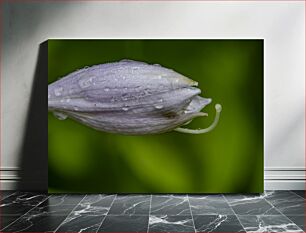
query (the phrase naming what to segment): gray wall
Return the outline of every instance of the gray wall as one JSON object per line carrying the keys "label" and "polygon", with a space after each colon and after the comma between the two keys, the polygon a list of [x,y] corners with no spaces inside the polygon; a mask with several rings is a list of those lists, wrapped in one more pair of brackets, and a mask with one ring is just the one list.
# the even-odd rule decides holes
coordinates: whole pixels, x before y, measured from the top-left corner
{"label": "gray wall", "polygon": [[[42,88],[46,79],[43,65],[38,62],[39,44],[50,38],[185,38],[265,38],[265,185],[267,189],[304,189],[304,125],[305,114],[304,105],[304,66],[305,62],[304,12],[303,2],[204,2],[152,2],[144,2],[76,1],[20,3],[13,1],[3,5],[3,21],[1,75],[1,179],[1,188],[7,189],[16,187],[17,182],[25,172],[23,166],[26,165],[29,173],[22,188],[45,188],[47,175],[46,168],[41,166],[45,159],[41,147],[45,133],[39,140],[37,128],[46,124],[37,108],[29,112],[31,93],[42,94],[46,90]],[[28,137],[29,130],[36,138],[28,139],[26,147],[23,139]],[[32,95],[32,103],[43,104],[43,99],[39,100]],[[26,155],[25,151],[33,151],[33,156]],[[35,117],[29,126],[29,116]],[[43,58],[42,48],[39,55]]]}

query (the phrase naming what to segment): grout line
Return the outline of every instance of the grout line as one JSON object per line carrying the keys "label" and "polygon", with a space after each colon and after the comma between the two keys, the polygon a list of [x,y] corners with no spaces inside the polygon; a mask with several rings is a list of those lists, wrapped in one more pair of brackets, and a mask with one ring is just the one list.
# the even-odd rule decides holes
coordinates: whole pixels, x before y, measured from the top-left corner
{"label": "grout line", "polygon": [[103,223],[106,217],[107,217],[110,210],[114,202],[117,197],[117,194],[115,194],[115,196],[110,206],[108,211],[107,212],[105,216],[102,220],[99,226],[100,227],[98,227],[96,232],[99,232],[99,230]]}
{"label": "grout line", "polygon": [[[63,225],[65,221],[73,212],[85,198],[87,195],[85,195],[75,206],[71,211],[66,217],[59,225],[53,232],[57,232],[58,229]],[[68,197],[69,199],[69,196]]]}
{"label": "grout line", "polygon": [[[303,230],[295,223],[284,214],[275,206],[269,201],[265,198],[264,198],[269,204],[277,210],[280,214],[286,218],[292,223],[299,229],[303,232],[305,231]],[[277,191],[272,191],[275,192]]]}
{"label": "grout line", "polygon": [[49,199],[50,196],[47,196],[44,200],[40,202],[25,213],[15,220],[5,227],[1,229],[0,230],[2,231],[6,229],[7,228],[12,225],[19,220],[24,216],[34,209],[35,208],[37,207],[42,203]]}
{"label": "grout line", "polygon": [[149,209],[149,213],[148,217],[149,215],[148,220],[147,233],[149,232],[149,224],[151,212],[152,196],[152,193],[150,196],[150,204]]}
{"label": "grout line", "polygon": [[[293,191],[291,190],[289,190],[290,192],[294,194],[300,198],[302,198],[304,201],[305,199],[306,198],[302,197]],[[301,190],[304,191],[304,196],[305,194],[305,190]]]}
{"label": "grout line", "polygon": [[244,226],[241,222],[238,216],[234,210],[231,206],[227,199],[225,197],[223,193],[222,195],[223,197],[226,202],[230,208],[233,212],[240,224],[245,231],[246,232],[247,232],[246,228]]}
{"label": "grout line", "polygon": [[191,208],[190,201],[189,200],[189,196],[187,193],[187,198],[190,211],[192,219],[193,226],[194,228],[194,232],[196,233],[197,232],[195,226],[193,214]]}

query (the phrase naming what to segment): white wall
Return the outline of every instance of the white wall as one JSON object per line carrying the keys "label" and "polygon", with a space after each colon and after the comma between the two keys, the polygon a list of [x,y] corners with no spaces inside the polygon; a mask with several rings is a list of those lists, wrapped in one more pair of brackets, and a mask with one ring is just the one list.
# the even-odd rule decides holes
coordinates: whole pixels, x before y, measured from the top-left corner
{"label": "white wall", "polygon": [[51,38],[231,38],[264,38],[265,48],[265,168],[266,188],[293,189],[303,189],[305,165],[304,148],[305,111],[304,107],[305,83],[304,69],[305,61],[304,2],[275,2],[271,1],[263,2],[216,2],[196,1],[192,2],[172,1],[167,2],[141,1],[129,2],[92,1],[84,2],[76,1],[20,3],[13,1],[4,4],[1,73],[1,171],[1,188],[11,188],[17,178],[24,127],[38,52],[38,47],[41,42]]}

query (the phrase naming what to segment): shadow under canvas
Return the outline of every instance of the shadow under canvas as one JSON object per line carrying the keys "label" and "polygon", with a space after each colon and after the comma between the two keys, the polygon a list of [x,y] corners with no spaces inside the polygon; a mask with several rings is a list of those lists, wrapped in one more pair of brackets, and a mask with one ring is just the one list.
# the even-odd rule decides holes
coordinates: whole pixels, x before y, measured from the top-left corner
{"label": "shadow under canvas", "polygon": [[47,112],[47,94],[48,78],[47,80],[48,72],[48,42],[46,41],[39,44],[39,52],[34,76],[31,95],[29,104],[22,149],[20,150],[21,158],[19,166],[20,168],[19,174],[20,180],[17,185],[17,190],[47,191],[48,185],[48,120],[46,116]]}

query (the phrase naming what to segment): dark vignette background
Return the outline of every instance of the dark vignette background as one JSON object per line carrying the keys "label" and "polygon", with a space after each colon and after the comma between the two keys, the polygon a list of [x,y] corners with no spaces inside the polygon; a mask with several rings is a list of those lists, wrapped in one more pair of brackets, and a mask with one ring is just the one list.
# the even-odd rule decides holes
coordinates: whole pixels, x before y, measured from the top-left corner
{"label": "dark vignette background", "polygon": [[263,191],[263,40],[48,40],[48,84],[70,73],[86,66],[125,59],[131,59],[160,64],[173,69],[198,82],[203,96],[214,100],[204,111],[209,113],[208,117],[195,119],[188,128],[204,128],[212,122],[215,114],[214,105],[219,102],[223,107],[219,124],[215,130],[207,134],[194,135],[172,132],[159,135],[143,136],[125,136],[99,132],[69,119],[62,121],[55,118],[52,113],[48,113],[48,192],[69,192],[136,193],[223,193],[246,192],[258,193]]}

